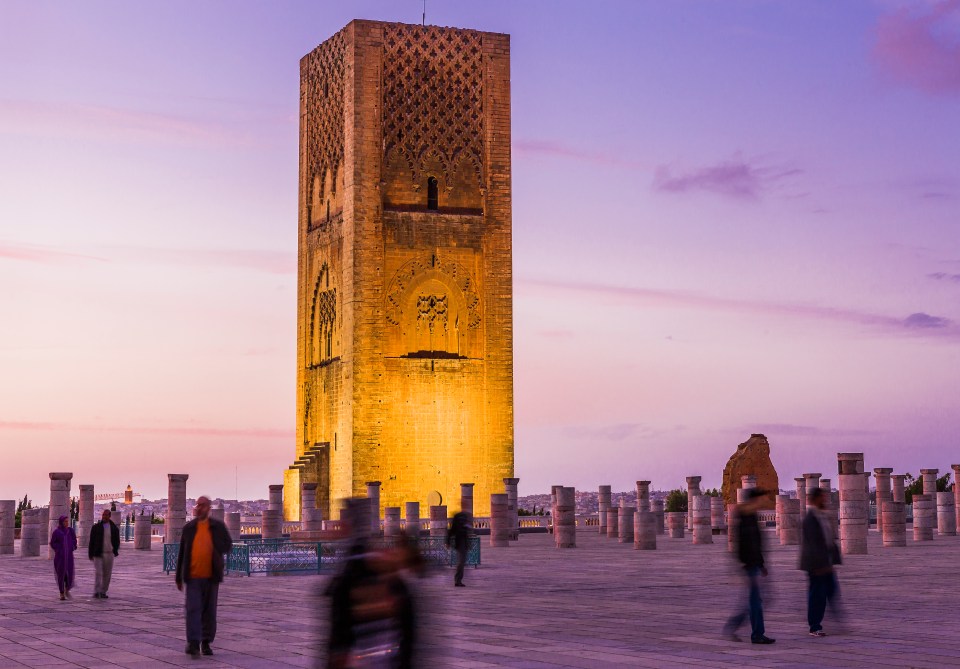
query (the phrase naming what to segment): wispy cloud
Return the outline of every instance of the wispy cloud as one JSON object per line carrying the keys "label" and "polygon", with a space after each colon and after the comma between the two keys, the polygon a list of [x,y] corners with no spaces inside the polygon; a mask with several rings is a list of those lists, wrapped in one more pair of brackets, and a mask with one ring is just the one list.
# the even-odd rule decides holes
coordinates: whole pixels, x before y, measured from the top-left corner
{"label": "wispy cloud", "polygon": [[187,426],[160,427],[154,426],[96,425],[90,425],[55,422],[17,421],[0,421],[0,430],[13,431],[81,432],[145,434],[187,437],[236,437],[261,439],[293,438],[295,430],[289,429],[265,428],[234,428]]}
{"label": "wispy cloud", "polygon": [[960,274],[941,272],[936,272],[926,275],[930,278],[939,281],[946,281],[951,282],[960,283]]}
{"label": "wispy cloud", "polygon": [[819,437],[828,438],[861,437],[875,435],[878,431],[861,429],[848,429],[810,426],[785,423],[769,423],[767,424],[754,424],[738,427],[731,430],[740,433],[748,432],[753,433],[761,433],[768,436],[789,437]]}
{"label": "wispy cloud", "polygon": [[897,81],[925,92],[935,94],[960,93],[960,0],[944,0],[931,3],[910,3],[896,10],[881,16],[876,25],[873,57],[881,69]]}
{"label": "wispy cloud", "polygon": [[544,156],[611,166],[639,170],[651,168],[653,166],[639,161],[623,158],[612,153],[585,149],[552,140],[520,140],[513,140],[512,147],[514,153],[523,156]]}
{"label": "wispy cloud", "polygon": [[38,245],[21,244],[0,241],[0,259],[5,260],[21,261],[48,264],[60,264],[73,261],[104,261],[105,258],[87,254],[63,250],[53,247]]}
{"label": "wispy cloud", "polygon": [[710,192],[741,200],[756,200],[767,190],[778,181],[800,174],[801,170],[794,168],[771,167],[754,164],[738,156],[730,160],[712,165],[676,172],[666,165],[658,167],[654,176],[653,187],[656,191],[667,193],[686,193],[702,191]]}
{"label": "wispy cloud", "polygon": [[536,279],[519,279],[518,284],[555,290],[584,292],[624,300],[645,306],[663,306],[751,313],[856,324],[892,334],[922,334],[960,340],[960,328],[950,319],[918,312],[902,317],[891,316],[856,310],[800,303],[782,302],[773,302],[716,296],[693,292],[611,285]]}
{"label": "wispy cloud", "polygon": [[604,425],[571,425],[563,428],[563,432],[577,439],[612,442],[620,442],[632,439],[641,439],[654,437],[682,430],[682,426],[677,426],[672,429],[665,429],[641,423],[616,423]]}
{"label": "wispy cloud", "polygon": [[574,332],[566,329],[558,329],[556,330],[547,330],[539,331],[538,335],[544,339],[559,340],[566,340],[574,338]]}

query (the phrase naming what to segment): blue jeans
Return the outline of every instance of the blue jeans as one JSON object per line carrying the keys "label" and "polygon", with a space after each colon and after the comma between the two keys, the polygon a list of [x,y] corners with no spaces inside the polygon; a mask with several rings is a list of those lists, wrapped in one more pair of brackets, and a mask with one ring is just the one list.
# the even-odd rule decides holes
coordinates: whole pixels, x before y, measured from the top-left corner
{"label": "blue jeans", "polygon": [[729,618],[725,626],[725,633],[734,634],[748,617],[751,624],[751,640],[762,638],[765,634],[760,587],[760,567],[752,567],[745,570],[748,580],[748,591],[746,600],[736,614]]}
{"label": "blue jeans", "polygon": [[835,600],[839,590],[835,575],[832,571],[826,574],[817,575],[809,573],[808,606],[808,624],[811,632],[822,630],[822,624],[828,600],[831,604],[831,608],[835,608]]}

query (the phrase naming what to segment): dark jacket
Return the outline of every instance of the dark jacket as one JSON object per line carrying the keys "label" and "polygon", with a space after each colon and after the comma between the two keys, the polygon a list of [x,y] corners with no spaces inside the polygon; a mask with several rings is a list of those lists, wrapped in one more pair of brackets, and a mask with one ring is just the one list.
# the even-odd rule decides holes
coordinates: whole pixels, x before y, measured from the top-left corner
{"label": "dark jacket", "polygon": [[842,562],[839,550],[835,542],[828,543],[819,519],[812,509],[807,511],[801,525],[801,543],[799,568],[813,574],[820,574],[828,572],[833,566]]}
{"label": "dark jacket", "polygon": [[738,513],[738,531],[737,541],[738,559],[743,565],[745,569],[764,567],[763,546],[762,534],[759,526],[758,517],[755,513],[748,514]]}
{"label": "dark jacket", "polygon": [[[223,578],[225,561],[224,556],[231,551],[232,543],[229,533],[224,523],[210,516],[208,520],[213,546],[213,559],[212,580],[217,583],[221,582]],[[196,535],[198,520],[195,518],[184,525],[178,554],[176,573],[176,583],[181,584],[191,579],[189,575],[193,542]]]}
{"label": "dark jacket", "polygon": [[469,549],[469,541],[471,533],[470,514],[463,512],[458,512],[453,518],[445,540],[447,545],[457,551],[465,551]]}
{"label": "dark jacket", "polygon": [[[103,556],[103,545],[104,521],[101,520],[93,525],[90,534],[88,546],[88,557],[91,559]],[[111,543],[113,550],[113,555],[117,557],[120,547],[120,534],[118,526],[112,520],[108,520],[111,534]]]}

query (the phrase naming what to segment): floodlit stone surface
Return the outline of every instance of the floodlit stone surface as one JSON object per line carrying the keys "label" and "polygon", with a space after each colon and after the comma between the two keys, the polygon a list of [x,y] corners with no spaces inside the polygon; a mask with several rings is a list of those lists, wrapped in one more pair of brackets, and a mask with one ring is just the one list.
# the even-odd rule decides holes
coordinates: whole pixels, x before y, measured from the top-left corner
{"label": "floodlit stone surface", "polygon": [[729,459],[725,467],[723,475],[722,494],[727,505],[738,502],[737,492],[742,486],[742,477],[746,475],[753,476],[755,485],[769,492],[763,508],[773,509],[775,505],[775,495],[780,486],[777,474],[770,457],[770,443],[763,434],[752,434],[748,440],[738,445],[736,452]]}
{"label": "floodlit stone surface", "polygon": [[[766,533],[773,590],[765,605],[766,629],[778,642],[769,648],[724,641],[719,632],[741,591],[733,560],[721,544],[694,546],[687,540],[661,539],[655,551],[643,551],[580,530],[577,551],[556,551],[551,536],[531,534],[509,548],[491,548],[484,542],[482,568],[466,570],[466,588],[453,588],[451,570],[442,570],[415,584],[429,604],[423,634],[437,668],[519,667],[529,669],[568,667],[607,669],[629,667],[939,668],[960,666],[955,640],[960,634],[960,619],[945,615],[936,598],[953,587],[960,537],[943,537],[918,545],[908,539],[906,548],[881,550],[878,532],[869,532],[870,555],[848,557],[839,574],[848,618],[848,633],[813,639],[805,634],[805,577],[795,569],[797,548],[776,546],[772,530]],[[115,567],[109,600],[92,600],[92,563],[78,559],[75,599],[60,603],[48,560],[0,557],[0,668],[55,666],[61,669],[84,667],[178,667],[277,669],[314,666],[316,647],[323,645],[326,614],[309,594],[327,583],[329,576],[229,577],[220,592],[218,633],[214,657],[192,660],[183,653],[183,602],[170,577],[160,572],[160,551],[131,551],[124,543]],[[830,633],[839,631],[828,613],[824,628]],[[877,606],[878,602],[895,602],[897,606]]]}

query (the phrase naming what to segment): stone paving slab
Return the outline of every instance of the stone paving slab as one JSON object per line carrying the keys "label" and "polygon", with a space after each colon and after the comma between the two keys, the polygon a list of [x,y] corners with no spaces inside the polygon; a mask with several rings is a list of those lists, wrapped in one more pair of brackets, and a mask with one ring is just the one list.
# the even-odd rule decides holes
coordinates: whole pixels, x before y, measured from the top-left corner
{"label": "stone paving slab", "polygon": [[[625,667],[760,667],[795,669],[834,667],[923,668],[960,667],[960,622],[952,599],[960,575],[960,537],[943,537],[897,549],[883,549],[876,531],[869,534],[870,555],[849,557],[839,576],[846,617],[842,629],[828,616],[824,628],[837,633],[819,640],[806,636],[804,575],[795,570],[796,547],[770,546],[771,579],[765,602],[767,631],[778,643],[763,647],[724,640],[719,631],[741,593],[739,574],[726,551],[726,537],[704,547],[658,536],[658,551],[640,551],[582,530],[575,550],[556,550],[549,535],[525,535],[508,549],[483,546],[483,567],[467,571],[467,588],[452,589],[452,570],[440,570],[414,584],[421,603],[425,666],[479,669],[492,667],[614,669]],[[325,639],[326,601],[317,594],[329,576],[274,576],[230,577],[221,588],[216,656],[193,659],[185,655],[182,596],[160,568],[160,551],[133,551],[132,543],[122,545],[108,601],[91,598],[92,563],[79,559],[74,600],[59,602],[51,561],[0,555],[0,669],[26,667],[154,669],[176,667],[283,669],[323,666],[319,655]]]}

